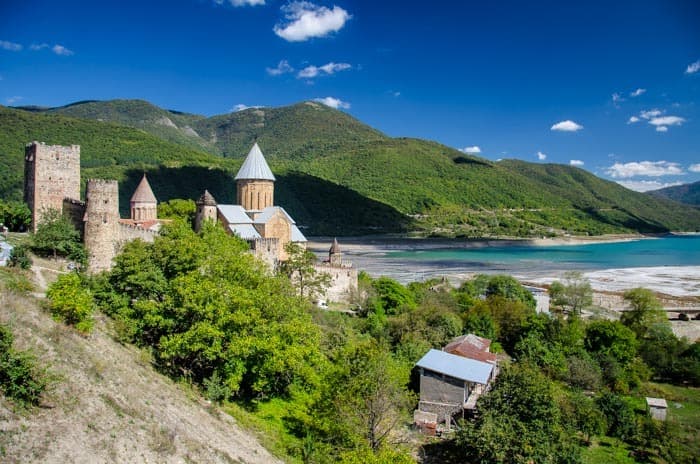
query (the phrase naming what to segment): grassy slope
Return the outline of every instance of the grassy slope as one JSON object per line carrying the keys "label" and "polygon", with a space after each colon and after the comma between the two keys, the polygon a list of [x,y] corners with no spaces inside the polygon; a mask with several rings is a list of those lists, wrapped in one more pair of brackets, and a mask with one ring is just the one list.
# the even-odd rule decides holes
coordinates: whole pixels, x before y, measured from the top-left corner
{"label": "grassy slope", "polygon": [[19,350],[31,349],[43,366],[47,366],[56,378],[55,387],[42,397],[42,407],[29,411],[17,411],[0,393],[0,463],[112,462],[117,463],[146,462],[184,462],[255,463],[281,462],[270,455],[248,431],[243,429],[185,385],[179,386],[152,369],[147,353],[115,341],[107,320],[99,318],[92,334],[86,337],[53,320],[41,307],[41,300],[10,291],[6,286],[19,276],[0,267],[0,322],[11,327]]}
{"label": "grassy slope", "polygon": [[659,198],[664,198],[691,205],[698,207],[700,207],[700,181],[693,183],[670,187],[648,192],[645,192],[649,195]]}
{"label": "grassy slope", "polygon": [[[585,171],[567,166],[534,164],[517,161],[496,163],[463,154],[441,144],[413,139],[391,139],[344,113],[309,101],[288,107],[252,109],[205,119],[189,116],[188,122],[203,138],[216,145],[222,154],[233,163],[224,166],[237,166],[256,137],[278,177],[277,200],[294,215],[299,223],[311,226],[311,233],[340,234],[396,231],[413,228],[449,235],[485,236],[490,235],[544,235],[564,231],[576,234],[593,234],[640,231],[694,230],[700,228],[700,212],[627,190],[614,183],[602,180]],[[189,179],[170,169],[168,182],[164,182],[165,199],[173,196],[192,197]],[[195,182],[197,189],[210,188],[220,201],[234,201],[232,186],[224,185],[221,176],[215,175],[212,184]],[[89,108],[106,107],[92,116],[118,110],[125,101],[75,104],[66,108],[79,108],[83,116],[90,117]],[[147,115],[138,116],[140,102],[128,101],[128,116],[113,116],[118,120],[148,119]],[[402,215],[415,215],[415,220],[409,224]],[[157,107],[143,102],[149,112]],[[211,185],[226,187],[217,192]],[[203,173],[198,173],[191,178],[198,180]]]}

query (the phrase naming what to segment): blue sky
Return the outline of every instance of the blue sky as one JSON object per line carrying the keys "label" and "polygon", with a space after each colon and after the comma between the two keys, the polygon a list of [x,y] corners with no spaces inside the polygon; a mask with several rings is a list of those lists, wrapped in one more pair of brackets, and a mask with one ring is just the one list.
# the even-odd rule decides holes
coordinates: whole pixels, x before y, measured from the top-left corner
{"label": "blue sky", "polygon": [[329,1],[223,0],[59,1],[3,0],[0,4],[0,104],[58,106],[84,99],[141,98],[166,108],[207,115],[221,114],[248,106],[278,106],[318,98],[393,136],[410,136],[433,140],[492,159],[517,158],[535,162],[573,163],[596,174],[639,190],[700,180],[700,3],[694,0],[557,2],[487,1]]}

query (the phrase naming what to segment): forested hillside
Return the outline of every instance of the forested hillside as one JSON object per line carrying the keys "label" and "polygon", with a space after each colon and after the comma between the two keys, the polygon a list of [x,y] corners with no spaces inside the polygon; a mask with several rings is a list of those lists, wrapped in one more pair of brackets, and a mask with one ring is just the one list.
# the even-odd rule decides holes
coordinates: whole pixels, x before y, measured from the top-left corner
{"label": "forested hillside", "polygon": [[120,100],[104,102],[84,102],[53,109],[0,109],[0,163],[7,167],[0,180],[0,194],[16,199],[20,196],[23,145],[30,140],[82,145],[83,177],[104,176],[120,179],[122,195],[128,198],[143,171],[149,172],[153,188],[161,201],[173,198],[195,198],[207,187],[221,203],[236,201],[232,175],[256,138],[278,179],[276,198],[310,234],[358,234],[414,231],[426,235],[478,237],[489,236],[539,236],[565,233],[591,235],[627,232],[660,233],[672,230],[700,230],[700,211],[629,190],[574,167],[509,160],[497,163],[465,154],[439,143],[407,138],[390,138],[342,112],[311,101],[281,108],[255,108],[209,118],[164,110],[139,100]]}
{"label": "forested hillside", "polygon": [[692,183],[674,186],[647,192],[650,195],[659,198],[664,198],[673,200],[678,202],[700,207],[700,181]]}

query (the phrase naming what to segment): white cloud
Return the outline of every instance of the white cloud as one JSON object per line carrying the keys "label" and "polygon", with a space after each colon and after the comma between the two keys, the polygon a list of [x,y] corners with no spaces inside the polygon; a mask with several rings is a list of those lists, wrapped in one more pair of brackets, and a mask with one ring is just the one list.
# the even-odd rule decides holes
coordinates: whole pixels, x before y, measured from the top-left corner
{"label": "white cloud", "polygon": [[556,131],[571,132],[575,132],[583,129],[583,126],[576,123],[576,122],[570,120],[566,120],[557,123],[551,126],[551,130]]}
{"label": "white cloud", "polygon": [[24,48],[21,44],[10,42],[10,41],[0,40],[0,49],[1,49],[9,51],[20,51]]}
{"label": "white cloud", "polygon": [[[265,5],[265,0],[228,0],[229,4],[234,7],[249,6]],[[226,1],[224,0],[214,0],[214,3],[221,5]]]}
{"label": "white cloud", "polygon": [[297,76],[299,78],[314,78],[321,74],[330,75],[334,74],[337,72],[353,68],[350,64],[346,63],[338,63],[330,62],[326,64],[318,67],[313,65],[308,66],[304,69],[300,70]]}
{"label": "white cloud", "polygon": [[641,111],[640,113],[640,117],[647,120],[661,115],[662,111],[657,109],[653,109],[651,110]]}
{"label": "white cloud", "polygon": [[391,93],[394,97],[398,97],[401,96],[401,92],[399,91],[392,91]]}
{"label": "white cloud", "polygon": [[655,117],[649,120],[649,124],[656,126],[668,126],[681,125],[685,122],[684,118],[676,116],[663,116],[659,117]]}
{"label": "white cloud", "polygon": [[63,46],[58,44],[57,44],[52,47],[52,50],[55,54],[63,56],[70,56],[74,54],[74,52]]}
{"label": "white cloud", "polygon": [[339,31],[352,16],[344,9],[334,5],[331,9],[323,6],[319,6],[307,1],[294,1],[289,3],[281,8],[285,15],[286,22],[275,25],[273,31],[280,37],[291,42],[300,42],[316,37],[324,37],[333,32]]}
{"label": "white cloud", "polygon": [[641,88],[637,88],[637,89],[629,94],[630,97],[636,97],[640,96],[646,92],[646,89]]}
{"label": "white cloud", "polygon": [[6,101],[8,105],[12,105],[24,99],[23,98],[22,96],[13,96],[8,98],[7,97]]}
{"label": "white cloud", "polygon": [[640,118],[636,116],[631,116],[628,121],[628,124],[632,124],[640,121]]}
{"label": "white cloud", "polygon": [[263,108],[263,106],[256,105],[250,106],[240,103],[234,106],[230,111],[231,112],[237,112],[253,108]]}
{"label": "white cloud", "polygon": [[281,60],[275,68],[266,68],[267,74],[275,76],[283,74],[294,72],[294,68],[289,64],[287,60]]}
{"label": "white cloud", "polygon": [[541,161],[546,160],[547,157],[548,156],[540,151],[538,151],[536,155],[538,159],[539,160]]}
{"label": "white cloud", "polygon": [[642,192],[673,186],[681,185],[681,182],[663,183],[656,181],[649,181],[644,180],[640,181],[621,181],[617,183],[631,190]]}
{"label": "white cloud", "polygon": [[581,160],[572,159],[569,163],[572,166],[583,166],[584,164],[585,163]]}
{"label": "white cloud", "polygon": [[479,146],[470,146],[459,149],[458,150],[458,151],[469,154],[477,154],[481,153],[481,150]]}
{"label": "white cloud", "polygon": [[698,60],[688,65],[685,72],[687,74],[693,74],[699,71],[700,71],[700,60]]}
{"label": "white cloud", "polygon": [[351,105],[349,103],[333,97],[325,97],[323,98],[317,98],[313,100],[320,103],[321,103],[332,108],[339,109],[349,109]]}
{"label": "white cloud", "polygon": [[622,178],[624,179],[641,176],[652,177],[657,177],[669,175],[684,175],[683,169],[678,163],[663,161],[647,161],[623,163],[616,163],[606,169],[606,173],[615,179]]}
{"label": "white cloud", "polygon": [[50,46],[46,43],[42,43],[40,44],[33,44],[29,46],[30,50],[34,51],[38,51],[49,47]]}
{"label": "white cloud", "polygon": [[613,93],[612,96],[612,100],[614,104],[625,101],[625,100],[621,95],[620,93]]}
{"label": "white cloud", "polygon": [[656,129],[657,132],[668,132],[668,127],[664,126],[657,126]]}
{"label": "white cloud", "polygon": [[700,164],[692,164],[688,167],[688,171],[695,173],[700,173]]}

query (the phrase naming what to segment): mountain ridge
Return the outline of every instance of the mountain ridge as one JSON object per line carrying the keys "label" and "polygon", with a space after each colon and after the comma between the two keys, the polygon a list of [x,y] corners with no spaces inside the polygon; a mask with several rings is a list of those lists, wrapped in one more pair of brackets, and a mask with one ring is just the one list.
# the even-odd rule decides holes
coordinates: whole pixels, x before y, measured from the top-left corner
{"label": "mountain ridge", "polygon": [[646,192],[649,195],[659,198],[663,198],[672,200],[697,207],[700,207],[700,181],[697,182],[675,186],[673,186]]}
{"label": "mountain ridge", "polygon": [[[78,103],[38,112],[10,108],[4,111],[19,114],[59,118],[51,122],[54,126],[85,124],[85,131],[99,131],[98,127],[110,127],[109,142],[102,145],[119,146],[129,127],[138,130],[152,147],[157,139],[171,146],[159,146],[157,150],[173,150],[173,156],[142,154],[142,161],[133,153],[114,154],[111,165],[96,165],[95,158],[105,158],[91,149],[83,164],[98,175],[115,173],[123,179],[125,170],[132,168],[162,170],[174,164],[186,171],[191,164],[216,171],[216,181],[225,191],[215,195],[219,201],[231,201],[235,191],[227,179],[240,163],[253,141],[258,141],[278,179],[278,202],[286,207],[299,223],[309,225],[308,232],[322,234],[348,234],[394,232],[418,230],[421,234],[470,237],[491,236],[528,236],[638,232],[649,233],[700,229],[700,212],[673,202],[628,190],[618,184],[598,178],[587,171],[564,165],[530,163],[517,160],[494,162],[464,153],[436,142],[410,138],[391,138],[345,113],[314,102],[304,102],[277,108],[252,108],[229,114],[206,117],[162,109],[142,100],[120,100],[116,101]],[[156,121],[165,115],[180,130],[186,124],[195,131],[200,142],[216,148],[208,152],[179,141],[156,126]],[[188,184],[185,174],[178,191],[167,185],[173,178],[161,182],[166,194],[159,194],[161,201],[178,196],[196,198],[193,189],[206,185],[205,180]],[[40,133],[47,120],[34,120],[26,133]],[[71,112],[70,123],[62,122],[66,112]],[[0,150],[3,135],[0,129]]]}

